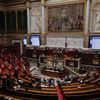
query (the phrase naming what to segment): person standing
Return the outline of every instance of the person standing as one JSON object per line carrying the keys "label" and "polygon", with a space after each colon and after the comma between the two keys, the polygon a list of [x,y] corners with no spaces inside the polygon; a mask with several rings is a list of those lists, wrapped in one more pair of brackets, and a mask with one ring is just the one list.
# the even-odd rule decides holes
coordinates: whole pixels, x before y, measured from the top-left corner
{"label": "person standing", "polygon": [[66,100],[64,94],[63,90],[62,89],[60,84],[60,87],[55,79],[55,81],[54,86],[57,92],[58,98],[58,100]]}

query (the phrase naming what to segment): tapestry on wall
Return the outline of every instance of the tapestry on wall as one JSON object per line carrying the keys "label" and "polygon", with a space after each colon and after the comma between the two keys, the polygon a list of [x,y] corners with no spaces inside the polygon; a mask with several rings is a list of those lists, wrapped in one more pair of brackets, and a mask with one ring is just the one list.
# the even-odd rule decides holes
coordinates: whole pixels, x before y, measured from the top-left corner
{"label": "tapestry on wall", "polygon": [[80,4],[70,4],[62,6],[53,7],[49,7],[48,10],[48,31],[51,32],[78,32],[82,31],[81,32],[83,31],[84,19],[84,4],[82,3]]}
{"label": "tapestry on wall", "polygon": [[31,12],[31,33],[40,33],[41,31],[41,6],[34,6],[36,7],[32,7]]}

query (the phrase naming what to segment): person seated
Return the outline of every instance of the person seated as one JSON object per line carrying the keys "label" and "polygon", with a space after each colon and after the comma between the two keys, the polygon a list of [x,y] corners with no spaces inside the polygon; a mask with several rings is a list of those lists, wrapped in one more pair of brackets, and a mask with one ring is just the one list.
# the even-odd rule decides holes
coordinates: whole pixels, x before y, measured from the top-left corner
{"label": "person seated", "polygon": [[36,84],[35,88],[40,89],[41,89],[40,82],[36,82]]}
{"label": "person seated", "polygon": [[84,79],[85,80],[83,76],[79,76],[78,81],[78,82],[83,83],[84,83]]}
{"label": "person seated", "polygon": [[23,86],[23,80],[21,79],[19,79],[18,82],[19,85]]}
{"label": "person seated", "polygon": [[4,100],[6,99],[2,96],[0,96],[0,100]]}
{"label": "person seated", "polygon": [[7,96],[3,99],[6,100],[12,100],[13,98],[14,97]]}
{"label": "person seated", "polygon": [[14,70],[14,77],[18,79],[18,72],[16,68]]}
{"label": "person seated", "polygon": [[16,90],[20,90],[21,86],[21,84],[20,86],[16,80],[14,87],[13,85],[13,89]]}
{"label": "person seated", "polygon": [[87,79],[84,81],[87,83],[91,83],[91,81],[93,81],[96,77],[96,72],[95,72],[92,70],[91,70],[88,75]]}
{"label": "person seated", "polygon": [[50,87],[54,84],[54,79],[50,78],[51,79],[48,79],[49,88]]}

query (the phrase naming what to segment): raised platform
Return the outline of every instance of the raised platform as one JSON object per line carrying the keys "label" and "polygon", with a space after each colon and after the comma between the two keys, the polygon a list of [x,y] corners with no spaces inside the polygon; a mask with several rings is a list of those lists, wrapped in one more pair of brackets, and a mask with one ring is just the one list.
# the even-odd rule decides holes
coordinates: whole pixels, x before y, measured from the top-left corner
{"label": "raised platform", "polygon": [[51,77],[58,78],[62,78],[64,77],[68,74],[67,71],[68,73],[67,69],[60,70],[56,70],[43,68],[41,72],[41,74]]}

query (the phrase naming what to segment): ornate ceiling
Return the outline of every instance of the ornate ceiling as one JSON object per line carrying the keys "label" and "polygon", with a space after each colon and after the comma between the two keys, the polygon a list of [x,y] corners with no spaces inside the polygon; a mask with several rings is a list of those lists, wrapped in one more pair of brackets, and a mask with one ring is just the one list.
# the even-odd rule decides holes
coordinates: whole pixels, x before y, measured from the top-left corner
{"label": "ornate ceiling", "polygon": [[4,4],[11,3],[15,3],[20,2],[33,1],[33,2],[36,1],[41,1],[39,0],[0,0],[1,3],[6,3]]}
{"label": "ornate ceiling", "polygon": [[13,5],[13,4],[17,4],[29,2],[37,2],[42,0],[0,0],[0,4],[2,4],[6,6]]}
{"label": "ornate ceiling", "polygon": [[13,4],[24,3],[28,1],[31,1],[29,0],[0,0],[0,4],[1,3],[5,5]]}

